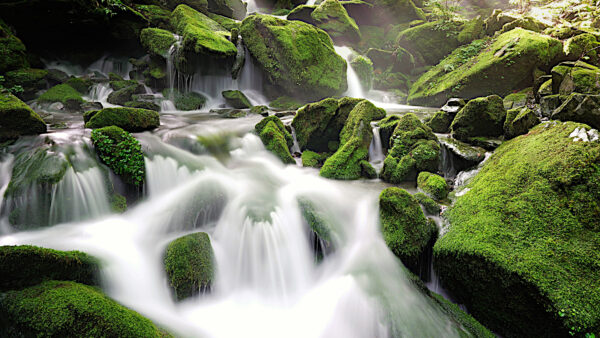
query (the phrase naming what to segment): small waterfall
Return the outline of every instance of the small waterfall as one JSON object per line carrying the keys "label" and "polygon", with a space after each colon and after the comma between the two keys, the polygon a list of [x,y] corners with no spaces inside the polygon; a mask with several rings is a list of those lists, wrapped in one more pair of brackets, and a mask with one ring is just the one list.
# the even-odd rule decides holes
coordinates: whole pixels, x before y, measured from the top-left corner
{"label": "small waterfall", "polygon": [[347,96],[357,98],[366,98],[361,85],[360,80],[358,76],[354,70],[351,65],[351,58],[353,53],[352,48],[346,47],[334,46],[336,53],[343,57],[347,62],[347,77],[348,89],[344,95]]}
{"label": "small waterfall", "polygon": [[[14,160],[14,156],[11,154],[4,154],[0,162],[0,206],[3,205],[4,199],[4,195],[9,184],[12,174],[12,169]],[[12,230],[8,222],[6,215],[2,215],[0,218],[0,235],[12,232]]]}
{"label": "small waterfall", "polygon": [[89,71],[97,71],[101,73],[106,76],[110,73],[115,73],[121,76],[126,80],[130,79],[129,72],[133,70],[133,66],[127,58],[115,58],[107,56],[103,56],[102,58],[95,62],[91,64],[88,68]]}
{"label": "small waterfall", "polygon": [[369,147],[369,161],[374,168],[379,172],[380,172],[383,167],[383,162],[385,158],[382,145],[380,134],[380,129],[377,125],[375,121],[372,124],[373,137]]}
{"label": "small waterfall", "polygon": [[108,97],[113,91],[113,90],[108,83],[98,83],[94,85],[90,91],[89,97],[89,101],[97,102],[101,103],[103,107],[117,107],[107,102]]}

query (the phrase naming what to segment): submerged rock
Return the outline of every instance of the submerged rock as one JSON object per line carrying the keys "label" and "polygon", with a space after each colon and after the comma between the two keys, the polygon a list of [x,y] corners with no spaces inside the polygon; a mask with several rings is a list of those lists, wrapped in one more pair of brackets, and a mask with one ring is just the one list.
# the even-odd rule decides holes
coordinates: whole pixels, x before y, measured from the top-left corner
{"label": "submerged rock", "polygon": [[270,116],[265,118],[255,126],[255,129],[261,139],[267,150],[271,151],[274,154],[284,163],[291,164],[296,163],[290,152],[289,149],[293,144],[293,139],[291,135],[287,130],[279,118],[275,116]]}
{"label": "submerged rock", "polygon": [[496,95],[487,97],[483,97],[471,100],[458,113],[452,123],[451,128],[453,137],[462,141],[469,141],[470,138],[479,137],[496,137],[503,134],[503,128],[506,117],[506,112],[502,98]]}
{"label": "submerged rock", "polygon": [[361,38],[360,30],[354,20],[348,14],[344,7],[336,0],[325,0],[317,6],[312,6],[302,5],[293,9],[287,17],[288,20],[299,20],[313,25],[327,32],[336,43],[357,43]]}
{"label": "submerged rock", "polygon": [[23,135],[32,135],[44,133],[46,132],[46,125],[39,115],[35,112],[26,104],[10,93],[0,91],[0,141],[4,141],[17,138]]}
{"label": "submerged rock", "polygon": [[160,117],[158,112],[150,110],[137,108],[130,108],[125,107],[121,108],[107,108],[97,111],[91,111],[84,114],[84,119],[88,119],[84,127],[94,129],[112,126],[116,126],[130,132],[138,132],[155,129],[160,125]]}
{"label": "submerged rock", "polygon": [[222,92],[222,95],[225,99],[227,104],[232,107],[238,109],[245,109],[253,107],[249,100],[244,94],[244,93],[238,90],[228,90]]}
{"label": "submerged rock", "polygon": [[574,131],[588,135],[594,134],[587,126],[571,122],[547,122],[536,127],[527,134],[509,141],[500,146],[467,187],[468,191],[460,197],[446,215],[450,223],[447,233],[436,242],[434,249],[434,264],[443,285],[485,325],[504,336],[553,336],[582,335],[600,330],[600,258],[598,250],[600,183],[600,142],[577,140]]}

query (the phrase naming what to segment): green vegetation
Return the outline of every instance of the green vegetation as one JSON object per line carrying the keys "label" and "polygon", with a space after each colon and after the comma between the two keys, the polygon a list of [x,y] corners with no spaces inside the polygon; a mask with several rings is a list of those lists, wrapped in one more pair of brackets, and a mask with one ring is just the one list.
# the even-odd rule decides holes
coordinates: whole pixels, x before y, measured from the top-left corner
{"label": "green vegetation", "polygon": [[438,133],[448,133],[451,124],[454,118],[453,114],[443,111],[438,111],[432,116],[430,120],[424,124],[431,128],[433,132]]}
{"label": "green vegetation", "polygon": [[202,292],[209,291],[214,278],[215,271],[214,254],[209,236],[206,233],[200,232],[181,237],[169,243],[166,249],[164,260],[165,269],[171,286],[175,293],[177,300],[182,300]]}
{"label": "green vegetation", "polygon": [[449,190],[448,184],[444,178],[438,175],[423,171],[424,172],[419,173],[417,180],[418,187],[422,190],[428,195],[436,200],[443,200],[448,196]]}
{"label": "green vegetation", "polygon": [[305,150],[302,154],[301,158],[302,160],[302,165],[305,167],[321,168],[325,161],[330,155],[331,154],[323,153],[320,154],[309,150]]}
{"label": "green vegetation", "polygon": [[272,109],[289,110],[296,110],[303,106],[301,102],[294,98],[287,96],[282,96],[274,100],[269,103],[269,107],[274,108]]}
{"label": "green vegetation", "polygon": [[302,215],[302,216],[309,226],[312,231],[318,239],[318,240],[322,241],[325,247],[330,247],[332,243],[332,231],[331,227],[326,218],[326,214],[322,212],[316,207],[314,203],[309,200],[301,197],[298,201]]}
{"label": "green vegetation", "polygon": [[122,129],[116,126],[110,126],[92,131],[92,141],[101,160],[116,174],[123,178],[127,183],[139,186],[143,184],[145,179],[145,164],[140,142]]}
{"label": "green vegetation", "polygon": [[45,133],[46,131],[46,125],[39,115],[32,110],[29,106],[10,93],[0,91],[0,141],[5,141],[10,139],[14,139],[22,135],[29,135]]}
{"label": "green vegetation", "polygon": [[505,139],[510,139],[520,135],[526,134],[531,128],[540,123],[540,120],[537,116],[534,111],[526,107],[509,110],[507,113],[506,118],[504,125],[504,131]]}
{"label": "green vegetation", "polygon": [[441,209],[440,205],[428,196],[425,194],[420,192],[413,195],[413,196],[418,202],[420,204],[424,207],[427,214],[434,215],[439,215],[441,210]]}
{"label": "green vegetation", "polygon": [[15,36],[7,25],[0,18],[0,74],[2,74],[9,71],[28,67],[29,65],[27,60],[26,49],[25,45]]}
{"label": "green vegetation", "polygon": [[255,129],[261,139],[267,150],[271,151],[273,153],[286,164],[292,164],[296,162],[288,149],[293,145],[293,139],[290,133],[286,129],[282,122],[275,116],[270,116],[261,120],[255,127]]}
{"label": "green vegetation", "polygon": [[[157,128],[160,124],[160,118],[158,112],[146,109],[132,108],[106,108],[99,111],[93,112],[84,127],[94,129],[110,126],[116,126],[130,132],[138,132]],[[88,112],[89,117],[91,112]]]}
{"label": "green vegetation", "polygon": [[325,0],[317,6],[312,6],[302,5],[295,8],[288,14],[288,20],[300,20],[312,24],[328,33],[335,42],[357,43],[361,38],[361,34],[359,28],[353,18],[351,18],[338,0]]}
{"label": "green vegetation", "polygon": [[152,54],[163,57],[166,57],[168,53],[170,48],[176,41],[175,36],[169,31],[157,28],[146,28],[141,31],[140,40],[142,45],[146,50]]}
{"label": "green vegetation", "polygon": [[78,109],[79,105],[84,102],[81,93],[76,90],[72,87],[67,84],[60,84],[51,88],[40,96],[37,100],[39,102],[49,102],[47,103],[61,102],[68,108]]}
{"label": "green vegetation", "polygon": [[247,97],[241,91],[237,90],[228,90],[222,92],[222,95],[225,99],[228,105],[234,108],[239,109],[244,109],[252,107],[252,105]]}
{"label": "green vegetation", "polygon": [[368,58],[361,55],[358,55],[350,61],[352,67],[356,73],[361,83],[361,87],[365,90],[371,89],[373,80],[373,65],[372,61]]}
{"label": "green vegetation", "polygon": [[451,125],[452,135],[455,138],[462,141],[467,141],[471,138],[478,137],[491,137],[503,135],[503,128],[506,117],[506,112],[502,98],[496,95],[487,97],[483,97],[471,100],[458,112]]}
{"label": "green vegetation", "polygon": [[201,94],[193,92],[187,92],[183,93],[175,89],[173,90],[165,89],[163,92],[164,97],[173,100],[176,109],[186,111],[197,110],[203,108],[206,103],[207,98]]}
{"label": "green vegetation", "polygon": [[426,23],[410,28],[401,32],[397,38],[397,44],[404,48],[417,57],[423,60],[427,65],[435,65],[459,46],[458,35],[462,27],[461,23],[455,22],[444,23],[440,21]]}

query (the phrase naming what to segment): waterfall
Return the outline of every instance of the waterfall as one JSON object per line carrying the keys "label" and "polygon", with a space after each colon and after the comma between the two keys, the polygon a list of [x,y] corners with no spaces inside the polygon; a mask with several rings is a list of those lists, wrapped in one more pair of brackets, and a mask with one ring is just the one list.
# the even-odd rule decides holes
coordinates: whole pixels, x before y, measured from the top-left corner
{"label": "waterfall", "polygon": [[377,126],[376,122],[373,122],[372,125],[373,136],[369,148],[369,161],[374,168],[379,172],[383,167],[383,162],[385,158],[382,145],[380,134],[380,130],[379,126]]}
{"label": "waterfall", "polygon": [[366,98],[361,85],[360,80],[358,76],[352,67],[351,63],[351,59],[353,52],[351,48],[345,47],[335,46],[335,51],[346,60],[347,64],[347,77],[348,89],[344,95],[347,96],[357,98]]}

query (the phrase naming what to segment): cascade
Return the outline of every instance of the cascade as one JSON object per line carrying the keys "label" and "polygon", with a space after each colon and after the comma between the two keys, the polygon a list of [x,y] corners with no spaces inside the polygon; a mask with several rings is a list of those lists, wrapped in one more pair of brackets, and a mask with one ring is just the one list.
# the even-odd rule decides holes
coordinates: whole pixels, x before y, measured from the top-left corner
{"label": "cascade", "polygon": [[344,95],[346,96],[358,98],[366,98],[360,82],[360,80],[357,74],[354,70],[351,65],[351,59],[353,52],[351,48],[345,47],[335,46],[335,51],[346,60],[347,64],[347,77],[348,89]]}
{"label": "cascade", "polygon": [[372,125],[373,137],[369,147],[369,161],[374,168],[379,172],[383,167],[383,162],[385,158],[382,145],[380,134],[380,130],[379,125],[378,127],[375,121]]}

